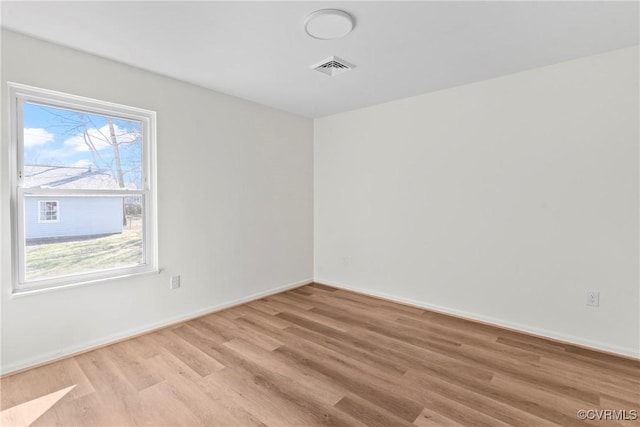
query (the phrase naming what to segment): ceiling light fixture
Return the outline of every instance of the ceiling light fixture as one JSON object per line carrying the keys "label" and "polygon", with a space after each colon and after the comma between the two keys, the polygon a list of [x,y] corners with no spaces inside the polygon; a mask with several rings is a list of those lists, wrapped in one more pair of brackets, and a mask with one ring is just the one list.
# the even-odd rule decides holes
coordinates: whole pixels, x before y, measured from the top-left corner
{"label": "ceiling light fixture", "polygon": [[308,16],[305,22],[305,30],[310,37],[322,40],[329,40],[342,38],[351,32],[354,27],[354,22],[352,16],[342,10],[332,9],[322,9],[314,12]]}

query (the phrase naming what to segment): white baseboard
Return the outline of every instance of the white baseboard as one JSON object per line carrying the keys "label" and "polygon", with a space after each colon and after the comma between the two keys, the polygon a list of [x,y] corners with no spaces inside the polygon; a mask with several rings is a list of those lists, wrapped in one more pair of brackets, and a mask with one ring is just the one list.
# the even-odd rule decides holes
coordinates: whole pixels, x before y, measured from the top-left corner
{"label": "white baseboard", "polygon": [[313,282],[376,297],[389,300],[441,313],[494,325],[500,327],[530,334],[545,338],[592,349],[636,359],[640,359],[640,350],[631,348],[617,346],[552,331],[529,326],[501,319],[427,303],[426,302],[397,296],[389,294],[351,286],[319,278]]}
{"label": "white baseboard", "polygon": [[0,373],[2,376],[29,368],[49,363],[111,344],[172,325],[196,318],[265,297],[312,283],[314,279],[307,279],[299,281],[230,301],[169,318],[164,320],[97,339],[67,347],[54,352],[48,352],[35,357],[2,366]]}

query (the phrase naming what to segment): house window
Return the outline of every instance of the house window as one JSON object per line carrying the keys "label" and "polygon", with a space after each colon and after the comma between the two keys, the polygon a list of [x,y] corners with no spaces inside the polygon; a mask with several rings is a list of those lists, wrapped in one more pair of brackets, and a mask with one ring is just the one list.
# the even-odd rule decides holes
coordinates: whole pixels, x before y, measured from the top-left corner
{"label": "house window", "polygon": [[44,201],[42,200],[38,202],[39,222],[43,223],[46,222],[58,222],[58,201]]}
{"label": "house window", "polygon": [[14,278],[14,292],[19,293],[75,285],[157,271],[155,187],[155,112],[16,84],[10,84],[12,135],[12,158],[15,166],[12,186]]}

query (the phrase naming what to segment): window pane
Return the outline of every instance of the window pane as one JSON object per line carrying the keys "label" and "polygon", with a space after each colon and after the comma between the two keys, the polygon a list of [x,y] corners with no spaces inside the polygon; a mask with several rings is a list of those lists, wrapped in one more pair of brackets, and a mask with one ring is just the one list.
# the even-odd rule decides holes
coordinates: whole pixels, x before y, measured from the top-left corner
{"label": "window pane", "polygon": [[58,221],[58,201],[52,201],[40,200],[39,203],[39,218],[41,222],[52,221]]}
{"label": "window pane", "polygon": [[23,107],[23,188],[94,189],[142,189],[142,121],[115,118],[83,112],[24,102]]}
{"label": "window pane", "polygon": [[[128,197],[114,196],[98,197],[68,196],[45,197],[38,195],[27,195],[24,202],[25,246],[26,263],[25,268],[27,280],[45,279],[81,273],[87,273],[143,264],[143,196]],[[45,216],[56,214],[57,221],[38,221],[43,213],[42,206],[55,206],[55,210],[44,212]]]}

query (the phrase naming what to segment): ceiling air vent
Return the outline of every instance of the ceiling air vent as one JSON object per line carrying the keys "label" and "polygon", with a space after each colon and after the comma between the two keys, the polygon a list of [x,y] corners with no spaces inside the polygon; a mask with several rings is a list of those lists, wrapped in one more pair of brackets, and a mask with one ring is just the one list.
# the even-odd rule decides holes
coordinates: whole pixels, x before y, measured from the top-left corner
{"label": "ceiling air vent", "polygon": [[311,68],[317,71],[330,76],[334,76],[350,70],[356,67],[346,61],[335,56],[333,56],[326,59],[315,65],[311,66]]}

